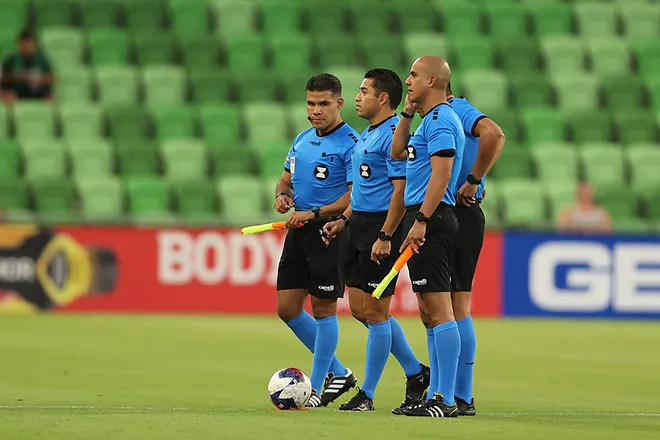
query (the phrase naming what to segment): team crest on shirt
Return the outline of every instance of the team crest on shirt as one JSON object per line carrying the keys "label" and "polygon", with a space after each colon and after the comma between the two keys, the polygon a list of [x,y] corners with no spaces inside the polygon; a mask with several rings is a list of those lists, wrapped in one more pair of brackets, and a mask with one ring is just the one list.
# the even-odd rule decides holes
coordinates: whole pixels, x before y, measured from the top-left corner
{"label": "team crest on shirt", "polygon": [[372,171],[369,165],[367,164],[361,164],[360,167],[360,176],[365,179],[367,179],[371,177]]}
{"label": "team crest on shirt", "polygon": [[408,154],[408,160],[414,160],[416,157],[416,150],[413,145],[409,145],[407,148]]}
{"label": "team crest on shirt", "polygon": [[324,166],[320,165],[315,167],[314,174],[317,180],[325,180],[327,179],[329,175],[329,171],[327,166]]}

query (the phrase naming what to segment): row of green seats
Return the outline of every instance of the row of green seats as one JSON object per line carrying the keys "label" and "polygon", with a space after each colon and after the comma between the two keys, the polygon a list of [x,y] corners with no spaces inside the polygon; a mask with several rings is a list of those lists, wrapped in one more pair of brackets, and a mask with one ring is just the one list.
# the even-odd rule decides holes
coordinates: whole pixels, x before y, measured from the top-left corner
{"label": "row of green seats", "polygon": [[[319,0],[296,1],[284,0],[253,2],[242,0],[148,0],[144,1],[126,0],[101,2],[89,0],[33,0],[33,18],[38,26],[80,24],[86,27],[122,26],[145,29],[172,29],[180,34],[197,35],[212,32],[214,28],[225,35],[254,32],[259,29],[272,33],[323,30],[334,34],[349,31],[369,33],[376,31],[384,34],[412,29],[437,30],[459,37],[483,33],[494,36],[516,36],[578,33],[597,36],[618,34],[654,36],[659,34],[658,23],[660,8],[657,4],[634,2],[621,2],[617,4],[587,3],[573,5],[549,2],[471,2],[463,0],[442,0],[410,2],[372,0],[355,2],[345,1],[331,3]],[[4,22],[12,25],[26,21],[30,16],[19,0],[4,0],[0,5],[10,12]]]}

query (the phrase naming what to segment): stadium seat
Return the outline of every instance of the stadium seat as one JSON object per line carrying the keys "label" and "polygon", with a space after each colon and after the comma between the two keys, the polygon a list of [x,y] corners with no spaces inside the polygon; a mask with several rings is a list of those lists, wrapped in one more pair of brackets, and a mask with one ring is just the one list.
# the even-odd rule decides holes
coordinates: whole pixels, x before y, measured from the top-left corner
{"label": "stadium seat", "polygon": [[111,146],[108,142],[99,140],[94,138],[89,139],[79,139],[68,142],[68,148],[71,159],[73,175],[77,177],[83,177],[108,176],[112,174],[114,170],[114,163],[113,150]]}
{"label": "stadium seat", "polygon": [[241,72],[253,70],[259,70],[263,68],[265,64],[264,59],[264,48],[263,41],[260,35],[256,34],[229,34],[224,37],[224,48],[227,61],[227,66],[234,72]]}
{"label": "stadium seat", "polygon": [[13,105],[13,112],[14,124],[16,136],[22,139],[39,139],[50,138],[55,135],[55,119],[52,105],[42,102],[19,101]]}
{"label": "stadium seat", "polygon": [[70,0],[32,0],[32,5],[38,13],[35,14],[37,27],[56,26],[69,26],[72,22],[72,9]]}
{"label": "stadium seat", "polygon": [[[203,136],[206,140],[210,147],[214,143],[220,142],[222,144],[227,145],[231,148],[235,148],[236,144],[238,143],[240,131],[240,119],[238,110],[235,106],[228,104],[217,103],[215,104],[208,104],[200,105],[198,109],[199,119],[202,129]],[[222,120],[222,124],[217,123]]]}
{"label": "stadium seat", "polygon": [[119,167],[119,171],[124,178],[150,176],[155,175],[158,171],[159,160],[158,159],[158,152],[156,148],[148,142],[140,141],[120,141],[116,143],[117,156]]}
{"label": "stadium seat", "polygon": [[2,143],[5,137],[9,137],[9,128],[10,114],[8,110],[7,106],[2,105],[0,108],[0,147],[2,147]]}
{"label": "stadium seat", "polygon": [[256,196],[252,197],[241,197],[236,195],[241,194],[252,194],[257,195],[261,194],[261,183],[259,179],[255,177],[243,176],[229,176],[219,178],[216,183],[216,189],[220,202],[223,219],[229,224],[238,225],[257,221],[263,219],[264,214],[262,201],[261,197]]}
{"label": "stadium seat", "polygon": [[259,160],[259,168],[261,176],[266,177],[278,177],[282,175],[284,165],[284,161],[292,143],[286,142],[275,142],[273,143],[265,143],[257,153]]}
{"label": "stadium seat", "polygon": [[325,69],[328,66],[339,66],[354,67],[358,61],[357,51],[358,43],[352,37],[345,35],[334,35],[317,38],[315,42],[315,52],[318,59],[318,64]]}
{"label": "stadium seat", "polygon": [[542,183],[547,186],[552,186],[557,182],[576,182],[578,177],[578,158],[575,150],[569,146],[560,143],[558,144],[539,144],[533,149],[532,154],[538,179]]}
{"label": "stadium seat", "polygon": [[360,36],[373,36],[376,32],[380,32],[382,36],[386,36],[392,32],[392,18],[391,11],[383,1],[377,0],[364,0],[357,2],[348,2],[346,3],[353,27],[353,32],[363,35]]}
{"label": "stadium seat", "polygon": [[562,74],[557,74],[552,77],[551,81],[557,93],[558,103],[563,110],[574,113],[580,111],[596,110],[599,106],[600,87],[596,77],[589,74],[576,72],[568,73]]}
{"label": "stadium seat", "polygon": [[123,105],[132,105],[137,103],[138,99],[138,80],[136,72],[133,68],[127,67],[111,67],[103,67],[96,69],[96,76],[99,100],[104,106]]}
{"label": "stadium seat", "polygon": [[421,32],[434,32],[438,24],[438,18],[434,10],[429,8],[425,2],[395,2],[390,4],[390,7],[395,16],[395,20],[394,24],[398,31],[402,33],[414,29]]}
{"label": "stadium seat", "polygon": [[647,217],[656,222],[660,227],[660,189],[656,188],[647,193],[644,198],[646,210]]}
{"label": "stadium seat", "polygon": [[403,50],[401,38],[396,37],[391,37],[380,35],[365,35],[360,40],[360,44],[362,49],[363,65],[368,66],[378,66],[401,72],[407,72],[410,68],[407,56],[403,57]]}
{"label": "stadium seat", "polygon": [[194,137],[195,133],[196,117],[194,110],[186,105],[178,105],[177,104],[163,106],[159,105],[152,109],[152,113],[156,136],[162,141],[173,139],[189,138]]}
{"label": "stadium seat", "polygon": [[532,178],[532,171],[530,159],[530,152],[526,149],[504,149],[493,169],[494,172],[498,179],[498,182],[502,182],[511,179],[528,178]]}
{"label": "stadium seat", "polygon": [[124,66],[128,61],[128,51],[129,41],[128,36],[124,31],[116,29],[104,29],[92,29],[87,34],[91,64],[98,66]]}
{"label": "stadium seat", "polygon": [[508,38],[512,37],[518,39],[522,39],[526,37],[527,29],[526,13],[523,5],[511,2],[489,2],[485,4],[486,14],[488,18],[488,26],[491,37],[496,38]]}
{"label": "stadium seat", "polygon": [[17,145],[14,141],[0,139],[0,175],[10,178],[18,176],[20,170],[19,165],[19,150]]}
{"label": "stadium seat", "polygon": [[319,32],[322,28],[324,33],[335,36],[344,34],[347,28],[346,23],[346,14],[344,2],[331,3],[323,0],[312,0],[303,2],[305,9],[304,13],[305,18],[304,23],[306,25],[308,33],[313,34]]}
{"label": "stadium seat", "polygon": [[615,113],[614,117],[617,127],[618,136],[621,143],[626,144],[638,143],[657,142],[658,138],[657,127],[655,119],[651,114],[643,110],[633,111],[629,110]]}
{"label": "stadium seat", "polygon": [[285,101],[292,104],[295,103],[305,103],[306,99],[306,84],[309,78],[317,72],[300,68],[298,72],[282,76],[281,81],[285,97]]}
{"label": "stadium seat", "polygon": [[180,52],[184,66],[189,70],[216,69],[219,64],[219,45],[216,39],[210,36],[186,36],[179,39],[180,48]]}
{"label": "stadium seat", "polygon": [[506,107],[508,103],[508,82],[506,76],[502,73],[495,71],[472,71],[464,73],[461,77],[463,89],[467,90],[467,94],[473,104],[484,111]]}
{"label": "stadium seat", "polygon": [[81,21],[83,26],[89,29],[98,28],[112,28],[117,26],[118,8],[118,4],[114,2],[110,1],[80,0],[76,0],[77,6],[80,16]]}
{"label": "stadium seat", "polygon": [[275,189],[281,175],[281,174],[277,176],[273,176],[262,178],[262,190],[263,198],[266,202],[266,209],[265,214],[264,221],[269,221],[274,222],[279,221],[283,221],[287,218],[289,214],[280,214],[273,208],[272,204],[273,198],[274,200]]}
{"label": "stadium seat", "polygon": [[577,19],[579,33],[584,37],[590,38],[595,37],[608,37],[617,34],[617,18],[615,9],[613,5],[605,4],[594,2],[579,2],[572,8]]}
{"label": "stadium seat", "polygon": [[638,201],[634,192],[624,185],[616,185],[608,186],[604,185],[596,189],[595,195],[598,203],[606,209],[614,221],[621,219],[629,221],[637,216],[637,209]]}
{"label": "stadium seat", "polygon": [[145,101],[149,106],[175,104],[183,102],[185,95],[186,83],[185,76],[181,68],[172,66],[153,66],[143,69],[142,73],[143,83],[145,91]]}
{"label": "stadium seat", "polygon": [[286,0],[265,0],[261,2],[261,19],[264,32],[268,33],[272,38],[283,36],[287,33],[295,35],[299,32],[301,17],[303,6],[303,2],[293,2]]}
{"label": "stadium seat", "polygon": [[[61,103],[86,103],[91,100],[92,84],[92,79],[91,72],[85,67],[74,67],[67,68],[62,67],[56,72],[57,78],[55,85],[55,96],[57,101]],[[3,134],[0,129],[0,136]]]}
{"label": "stadium seat", "polygon": [[75,195],[73,185],[68,179],[60,178],[42,178],[31,182],[32,192],[35,210],[39,215],[71,215],[74,209]]}
{"label": "stadium seat", "polygon": [[541,226],[547,222],[546,217],[545,198],[540,184],[534,181],[525,179],[519,179],[502,182],[498,180],[499,196],[502,203],[503,211],[503,222],[509,227],[526,227]]}
{"label": "stadium seat", "polygon": [[646,82],[648,93],[648,98],[651,109],[652,109],[656,112],[660,111],[660,78],[657,77],[653,78],[648,78]]}
{"label": "stadium seat", "polygon": [[170,181],[179,180],[188,180],[201,178],[207,174],[206,165],[206,157],[207,151],[202,141],[192,139],[190,140],[178,139],[176,140],[169,140],[162,143],[161,150],[164,165],[165,175]]}
{"label": "stadium seat", "polygon": [[537,109],[527,109],[520,112],[520,119],[525,135],[526,141],[531,144],[549,142],[563,142],[565,133],[564,120],[564,116],[562,112],[557,110],[546,108],[539,108]]}
{"label": "stadium seat", "polygon": [[414,60],[423,54],[440,55],[450,60],[450,47],[446,41],[442,34],[430,32],[408,32],[403,35],[403,44],[406,54],[406,66],[408,71]]}
{"label": "stadium seat", "polygon": [[547,72],[551,75],[558,73],[578,72],[584,70],[584,50],[580,40],[574,37],[556,37],[545,37],[541,42],[541,49],[544,55]]}
{"label": "stadium seat", "polygon": [[[326,71],[335,75],[340,79],[342,86],[342,94],[345,100],[345,106],[349,102],[354,102],[354,98],[360,89],[365,73],[364,69],[353,67],[333,66],[329,66]],[[348,113],[356,113],[354,105],[352,105],[343,108],[342,115],[346,117]]]}
{"label": "stadium seat", "polygon": [[133,43],[135,51],[137,63],[143,66],[160,66],[170,64],[174,61],[175,43],[174,39],[169,33],[150,31],[152,32],[140,32],[133,35]]}
{"label": "stadium seat", "polygon": [[610,87],[604,87],[604,89],[607,106],[610,110],[625,109],[631,109],[636,110],[644,105],[646,92],[644,85],[640,79],[635,76],[628,74],[623,75],[611,76],[603,79],[603,84],[608,84],[613,85],[620,84],[624,86],[618,87],[614,86]]}
{"label": "stadium seat", "polygon": [[225,154],[221,149],[211,150],[211,154],[213,163],[213,174],[215,177],[234,176],[246,176],[254,174],[255,169],[253,156],[250,150],[240,146],[240,154]]}
{"label": "stadium seat", "polygon": [[27,1],[18,0],[20,1],[12,0],[0,0],[0,10],[3,14],[0,14],[0,30],[6,30],[8,35],[12,36],[12,43],[15,43],[16,36],[20,31],[22,24],[26,22],[27,14],[28,16]]}
{"label": "stadium seat", "polygon": [[198,71],[197,70],[190,73],[190,81],[193,99],[197,103],[217,103],[231,100],[235,95],[233,88],[235,87],[232,75],[225,72],[219,72],[213,69],[203,69]]}
{"label": "stadium seat", "polygon": [[107,108],[107,113],[111,136],[116,140],[125,139],[140,139],[146,137],[148,134],[149,123],[147,115],[142,108],[134,106],[113,106]]}
{"label": "stadium seat", "polygon": [[630,72],[631,59],[628,45],[625,40],[618,38],[599,38],[589,41],[587,44],[591,59],[592,69],[595,74],[602,77],[606,76],[625,75]]}
{"label": "stadium seat", "polygon": [[[296,135],[312,127],[310,122],[306,116],[306,105],[303,101],[299,101],[289,106],[287,110],[288,111],[289,119],[293,129],[293,133]],[[419,119],[418,118],[413,119],[413,124]],[[411,127],[411,132],[415,131]]]}
{"label": "stadium seat", "polygon": [[610,115],[603,112],[590,111],[586,112],[577,112],[573,114],[568,118],[568,122],[572,135],[573,141],[579,144],[593,142],[610,142],[612,139],[612,121]]}
{"label": "stadium seat", "polygon": [[619,13],[624,26],[624,32],[627,38],[632,39],[632,38],[657,37],[660,33],[660,8],[655,4],[625,1],[619,5]]}
{"label": "stadium seat", "polygon": [[535,35],[539,37],[567,35],[571,33],[571,23],[572,19],[570,6],[564,3],[558,2],[549,1],[545,2],[529,2],[525,5],[529,13],[532,20]]}
{"label": "stadium seat", "polygon": [[447,35],[451,40],[473,37],[482,33],[481,24],[480,9],[476,4],[459,0],[452,1],[442,0],[434,0],[433,2],[441,14],[441,20],[443,33]]}
{"label": "stadium seat", "polygon": [[521,75],[513,75],[509,77],[511,89],[514,95],[514,100],[518,108],[550,107],[552,99],[552,90],[548,79],[543,75],[519,74]]}
{"label": "stadium seat", "polygon": [[626,152],[631,178],[631,188],[635,190],[639,194],[645,193],[654,188],[660,189],[660,173],[657,171],[660,170],[660,149],[657,144],[634,144],[629,147]]}
{"label": "stadium seat", "polygon": [[44,28],[41,32],[40,43],[48,57],[55,67],[64,66],[78,65],[82,63],[83,35],[81,31],[72,27],[50,27]]}
{"label": "stadium seat", "polygon": [[76,179],[76,188],[80,198],[80,205],[82,213],[85,218],[96,222],[106,220],[118,220],[123,216],[124,206],[124,191],[122,183],[116,176],[96,176],[90,175],[83,178]]}
{"label": "stadium seat", "polygon": [[507,148],[514,148],[523,137],[519,122],[518,115],[513,109],[509,110],[508,108],[501,108],[495,110],[483,109],[488,110],[486,115],[501,127],[506,137],[506,142]]}
{"label": "stadium seat", "polygon": [[125,181],[126,188],[128,199],[128,209],[131,214],[137,216],[149,216],[169,214],[170,209],[170,189],[167,181],[159,177],[145,177],[131,177]]}
{"label": "stadium seat", "polygon": [[535,72],[539,70],[539,56],[537,42],[533,40],[524,39],[523,38],[510,40],[500,41],[497,45],[499,59],[504,70],[513,74],[517,74],[522,75],[526,72]]}
{"label": "stadium seat", "polygon": [[492,69],[494,65],[494,52],[491,40],[487,38],[478,36],[465,36],[464,38],[458,39],[453,39],[449,40],[452,47],[452,55],[450,59],[450,64],[453,69],[457,69],[463,72],[470,70],[485,70]]}
{"label": "stadium seat", "polygon": [[213,221],[217,216],[215,209],[215,193],[212,185],[208,180],[199,178],[194,180],[178,181],[172,183],[172,187],[177,211],[188,221],[198,222]]}
{"label": "stadium seat", "polygon": [[217,29],[220,35],[225,36],[254,33],[255,25],[256,10],[255,3],[238,0],[210,0],[211,7],[216,17]]}
{"label": "stadium seat", "polygon": [[129,29],[136,30],[149,30],[158,31],[163,27],[166,10],[164,0],[118,0],[124,10],[126,25]]}
{"label": "stadium seat", "polygon": [[253,145],[260,142],[270,142],[278,140],[287,140],[287,134],[286,125],[287,117],[286,110],[282,107],[273,103],[264,102],[262,103],[253,103],[247,104],[244,108],[243,113],[247,129],[248,129],[247,138],[248,142]]}
{"label": "stadium seat", "polygon": [[648,39],[642,39],[633,43],[633,49],[635,54],[639,75],[643,78],[655,78],[660,70],[660,46],[657,38],[650,38]]}
{"label": "stadium seat", "polygon": [[604,148],[597,146],[592,146],[585,145],[580,152],[582,165],[586,179],[596,188],[607,186],[625,185],[624,162],[623,150],[616,148]]}
{"label": "stadium seat", "polygon": [[50,140],[37,140],[33,141],[25,141],[21,143],[21,147],[23,155],[25,167],[25,177],[30,180],[49,178],[63,178],[66,174],[66,157],[65,150],[62,144],[56,141]]}
{"label": "stadium seat", "polygon": [[171,28],[176,34],[189,37],[196,36],[203,36],[207,34],[209,29],[208,1],[170,0],[169,4],[171,24]]}
{"label": "stadium seat", "polygon": [[272,72],[262,71],[250,71],[237,75],[235,81],[238,90],[239,100],[244,103],[263,101],[274,101],[279,100],[280,90],[280,84],[279,75]]}
{"label": "stadium seat", "polygon": [[555,222],[558,220],[561,213],[564,209],[574,204],[576,198],[577,184],[574,180],[564,181],[555,180],[551,185],[545,185],[545,194],[549,203],[550,213],[550,218]]}
{"label": "stadium seat", "polygon": [[311,42],[309,38],[295,34],[283,33],[279,35],[276,34],[269,37],[269,43],[272,54],[273,66],[276,71],[282,74],[294,73],[302,67],[309,66],[311,59]]}
{"label": "stadium seat", "polygon": [[27,189],[24,181],[16,178],[8,178],[10,177],[0,180],[0,209],[5,213],[12,210],[25,210],[27,207],[28,196],[27,198]]}
{"label": "stadium seat", "polygon": [[98,106],[90,104],[62,104],[59,109],[59,112],[63,136],[69,139],[80,138],[98,138],[103,136],[103,114],[102,109]]}

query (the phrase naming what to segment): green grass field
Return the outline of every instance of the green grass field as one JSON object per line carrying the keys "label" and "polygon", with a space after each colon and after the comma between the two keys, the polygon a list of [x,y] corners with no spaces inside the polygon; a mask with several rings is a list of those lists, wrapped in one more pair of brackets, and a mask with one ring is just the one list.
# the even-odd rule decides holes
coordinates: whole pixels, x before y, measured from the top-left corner
{"label": "green grass field", "polygon": [[[389,414],[403,396],[403,372],[392,357],[376,393],[376,413],[341,413],[334,406],[309,411],[283,412],[272,409],[265,389],[272,372],[293,365],[310,372],[311,357],[285,326],[274,318],[191,316],[54,316],[0,317],[0,440],[64,439],[69,440],[188,439],[508,439],[660,439],[660,328],[657,323],[575,321],[477,320],[479,352],[476,365],[477,417],[454,419],[420,419]],[[359,379],[363,376],[366,329],[349,319],[343,319],[338,353],[343,362],[355,371]],[[401,321],[422,361],[427,359],[424,329],[416,319]]]}

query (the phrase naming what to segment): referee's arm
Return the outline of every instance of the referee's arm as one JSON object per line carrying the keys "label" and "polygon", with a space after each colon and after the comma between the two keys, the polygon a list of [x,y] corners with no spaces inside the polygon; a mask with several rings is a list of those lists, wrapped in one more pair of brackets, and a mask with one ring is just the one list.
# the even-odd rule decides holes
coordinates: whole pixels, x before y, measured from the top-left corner
{"label": "referee's arm", "polygon": [[488,118],[483,117],[475,124],[472,130],[472,134],[479,137],[477,157],[470,173],[480,179],[488,173],[499,157],[502,151],[506,139],[502,130],[495,122]]}
{"label": "referee's arm", "polygon": [[[334,202],[330,204],[323,206],[319,208],[319,216],[336,216],[344,213],[350,204],[350,199],[352,187],[352,183],[348,183],[348,191],[339,198]],[[351,216],[346,216],[349,218]]]}
{"label": "referee's arm", "polygon": [[291,174],[289,170],[285,170],[282,175],[276,186],[276,194],[274,206],[277,212],[284,214],[293,208],[293,190],[291,178]]}
{"label": "referee's arm", "polygon": [[450,180],[455,150],[451,149],[439,151],[430,158],[431,164],[431,175],[428,183],[425,197],[420,210],[426,218],[430,218],[437,208],[445,194]]}
{"label": "referee's arm", "polygon": [[399,178],[395,179],[392,179],[393,188],[393,192],[391,197],[386,219],[381,229],[389,235],[393,235],[394,232],[403,218],[405,213],[404,196],[406,182],[404,178]]}

